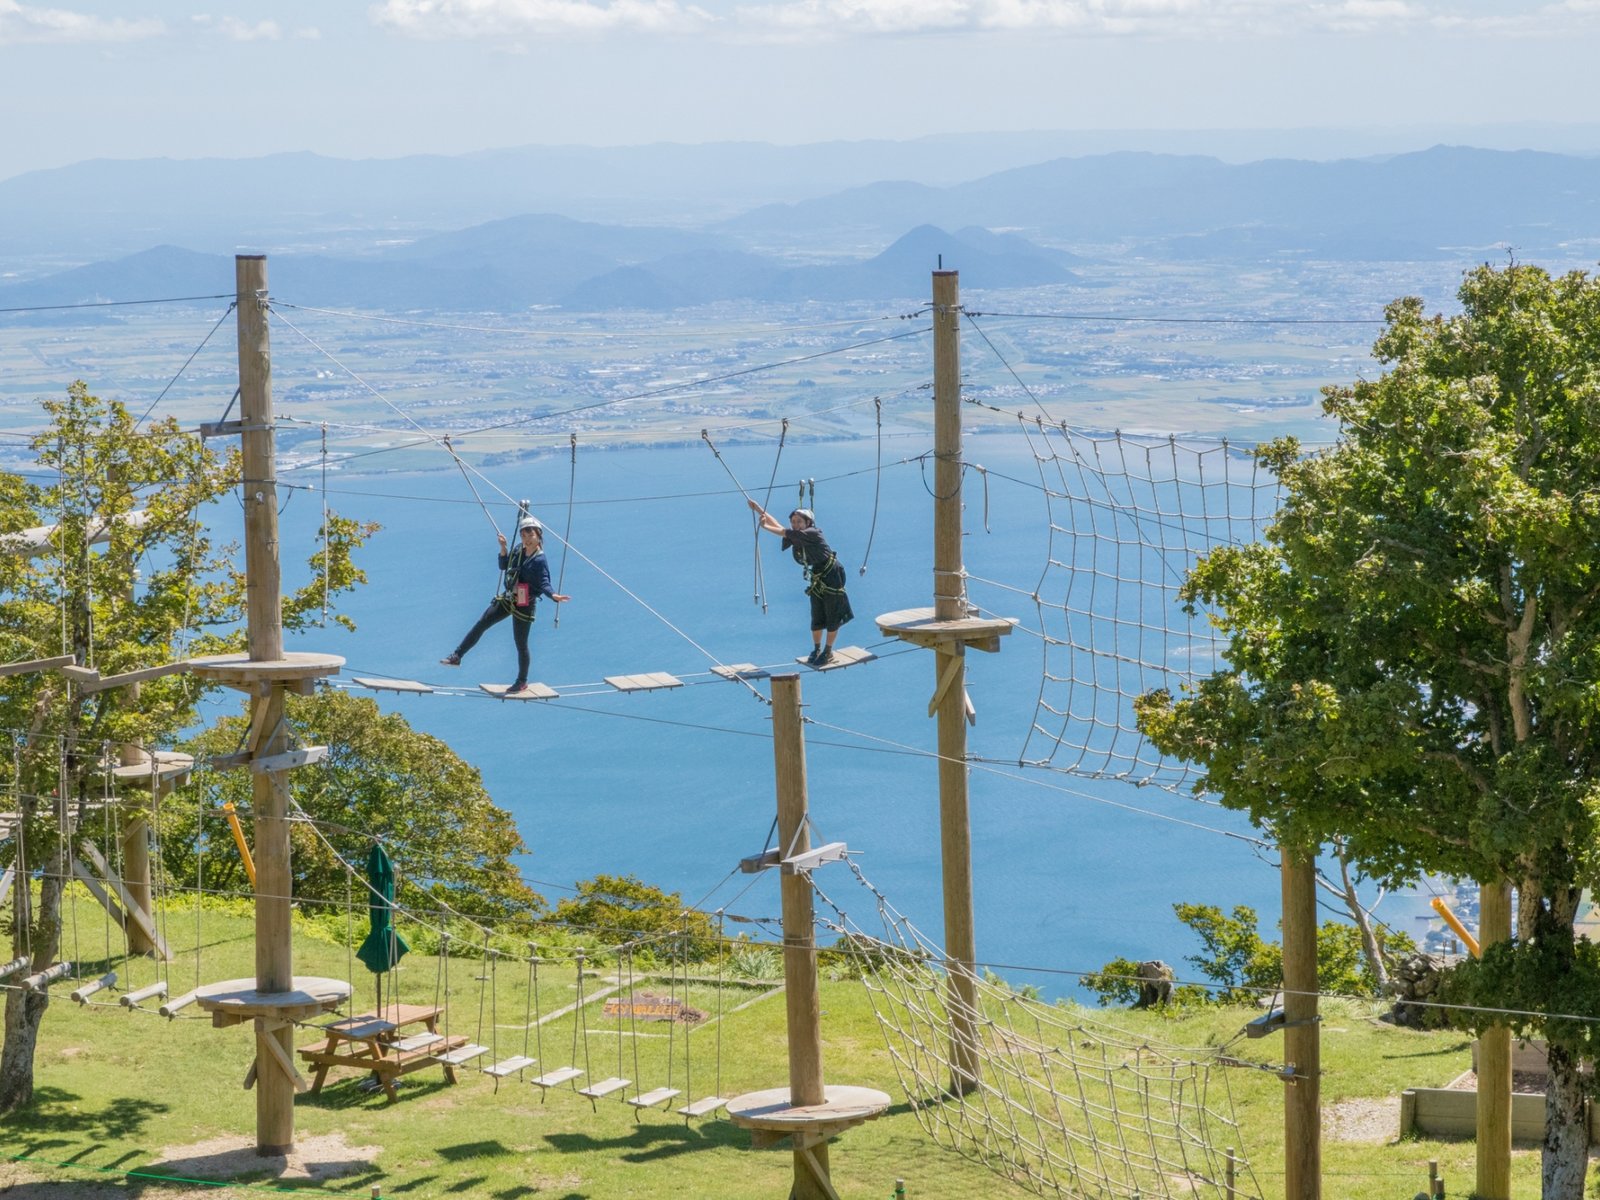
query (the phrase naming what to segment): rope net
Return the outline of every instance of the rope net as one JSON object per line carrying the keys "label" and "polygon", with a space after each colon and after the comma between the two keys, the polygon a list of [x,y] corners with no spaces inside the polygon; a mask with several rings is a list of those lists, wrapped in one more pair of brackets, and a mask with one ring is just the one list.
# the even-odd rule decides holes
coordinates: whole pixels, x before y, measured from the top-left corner
{"label": "rope net", "polygon": [[1018,757],[1021,763],[1088,777],[1113,778],[1176,789],[1191,781],[1189,765],[1163,758],[1137,731],[1133,699],[1157,688],[1180,692],[1184,685],[1213,671],[1224,647],[1203,610],[1187,613],[1177,594],[1193,564],[1216,546],[1256,542],[1278,506],[1278,480],[1258,464],[1251,446],[1181,443],[1177,437],[1095,436],[1023,419],[1020,426],[1032,449],[1049,512],[1048,560],[1032,593],[1043,650],[1042,680],[1033,721]]}
{"label": "rope net", "polygon": [[[1212,1051],[1161,1046],[1114,1029],[1078,1009],[1058,1007],[1013,990],[991,975],[975,982],[976,1005],[963,1003],[948,974],[944,952],[897,912],[851,861],[852,873],[873,896],[882,934],[863,931],[811,880],[821,904],[817,923],[838,935],[836,950],[847,952],[863,981],[902,1089],[921,1127],[936,1142],[1043,1196],[1128,1200],[1164,1198],[1245,1200],[1262,1195],[1240,1145],[1228,1076]],[[975,1031],[977,1084],[963,1096],[952,1093],[950,1054],[952,1016]]]}

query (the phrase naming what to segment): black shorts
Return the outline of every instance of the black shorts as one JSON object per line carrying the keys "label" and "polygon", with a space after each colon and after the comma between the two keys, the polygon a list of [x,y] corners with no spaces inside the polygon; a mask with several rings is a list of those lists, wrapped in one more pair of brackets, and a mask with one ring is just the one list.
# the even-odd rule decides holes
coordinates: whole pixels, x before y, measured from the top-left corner
{"label": "black shorts", "polygon": [[810,595],[811,613],[811,629],[818,630],[835,631],[854,618],[848,597],[843,590],[829,592],[822,596]]}

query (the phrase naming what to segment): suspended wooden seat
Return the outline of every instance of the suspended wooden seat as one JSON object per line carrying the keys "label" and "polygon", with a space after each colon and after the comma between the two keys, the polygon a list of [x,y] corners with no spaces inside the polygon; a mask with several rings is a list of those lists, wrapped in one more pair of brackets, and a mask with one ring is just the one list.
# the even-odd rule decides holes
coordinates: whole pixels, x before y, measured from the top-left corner
{"label": "suspended wooden seat", "polygon": [[436,1032],[424,1031],[395,1040],[393,1044],[396,1050],[402,1053],[425,1049],[446,1041],[445,1035]]}
{"label": "suspended wooden seat", "polygon": [[712,673],[726,680],[732,681],[761,679],[769,677],[769,671],[754,664],[746,663],[726,665],[716,665],[711,668]]}
{"label": "suspended wooden seat", "polygon": [[481,691],[502,700],[546,700],[559,698],[559,693],[541,682],[531,682],[526,685],[524,689],[514,694],[510,694],[510,685],[482,683],[478,685]]}
{"label": "suspended wooden seat", "polygon": [[579,1094],[583,1095],[592,1099],[598,1099],[624,1089],[631,1085],[632,1081],[621,1077],[610,1077],[599,1082],[578,1090]]}

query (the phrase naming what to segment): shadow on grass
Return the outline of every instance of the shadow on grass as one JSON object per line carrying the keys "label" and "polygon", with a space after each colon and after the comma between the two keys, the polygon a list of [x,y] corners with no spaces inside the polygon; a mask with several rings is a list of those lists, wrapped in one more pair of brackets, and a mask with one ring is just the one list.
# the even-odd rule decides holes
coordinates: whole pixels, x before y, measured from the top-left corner
{"label": "shadow on grass", "polygon": [[742,1132],[722,1122],[709,1125],[689,1128],[679,1126],[638,1124],[628,1135],[622,1137],[600,1138],[585,1134],[550,1134],[544,1139],[553,1148],[562,1152],[615,1152],[624,1161],[638,1163],[657,1161],[692,1152],[738,1145],[744,1140]]}
{"label": "shadow on grass", "polygon": [[458,1162],[483,1157],[507,1156],[514,1153],[497,1139],[436,1148],[435,1153],[448,1162]]}
{"label": "shadow on grass", "polygon": [[[82,1134],[96,1141],[120,1140],[138,1136],[151,1120],[170,1111],[170,1106],[160,1102],[119,1097],[98,1110],[87,1110],[77,1106],[83,1097],[60,1088],[40,1087],[35,1089],[32,1102],[26,1109],[10,1114],[6,1119],[8,1134],[13,1137],[31,1131],[49,1135]],[[48,1144],[75,1145],[81,1139],[73,1138],[63,1141],[55,1138]]]}
{"label": "shadow on grass", "polygon": [[296,1106],[334,1111],[359,1108],[385,1108],[394,1105],[403,1105],[409,1100],[422,1100],[453,1086],[441,1078],[425,1080],[412,1075],[396,1080],[397,1101],[390,1102],[382,1088],[369,1088],[362,1086],[373,1077],[369,1075],[348,1075],[336,1080],[330,1080],[316,1095],[306,1094],[296,1097]]}
{"label": "shadow on grass", "polygon": [[1395,1060],[1438,1058],[1465,1052],[1470,1050],[1472,1043],[1469,1039],[1447,1045],[1427,1050],[1410,1053],[1385,1053],[1380,1056],[1385,1061]]}

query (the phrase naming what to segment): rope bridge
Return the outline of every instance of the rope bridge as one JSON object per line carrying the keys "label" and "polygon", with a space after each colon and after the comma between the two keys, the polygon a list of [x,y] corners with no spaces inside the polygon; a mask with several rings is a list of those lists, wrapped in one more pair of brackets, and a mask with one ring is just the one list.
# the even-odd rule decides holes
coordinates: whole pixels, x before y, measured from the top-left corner
{"label": "rope bridge", "polygon": [[991,976],[979,983],[971,1025],[978,1030],[979,1079],[963,1096],[952,1093],[948,1046],[952,997],[943,951],[898,913],[851,861],[851,870],[873,898],[882,933],[863,932],[812,880],[821,904],[817,921],[838,935],[837,950],[846,952],[861,974],[902,1089],[923,1129],[937,1144],[971,1159],[1041,1196],[1126,1200],[1165,1198],[1243,1200],[1262,1195],[1240,1146],[1228,1075],[1211,1051],[1160,1046],[1100,1023],[1080,1010],[1057,1007],[1013,990]]}

